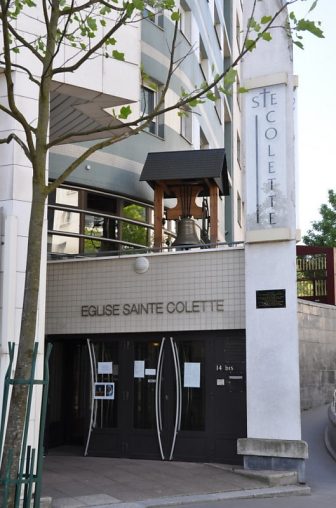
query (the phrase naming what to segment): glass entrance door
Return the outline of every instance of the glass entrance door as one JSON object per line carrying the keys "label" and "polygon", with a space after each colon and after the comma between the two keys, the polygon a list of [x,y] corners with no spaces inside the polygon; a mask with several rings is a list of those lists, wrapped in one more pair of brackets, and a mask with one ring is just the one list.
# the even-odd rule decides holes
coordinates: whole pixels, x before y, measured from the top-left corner
{"label": "glass entrance door", "polygon": [[84,455],[167,460],[209,461],[229,463],[240,463],[236,451],[237,438],[246,436],[245,353],[245,340],[243,331],[231,332],[181,332],[167,337],[151,334],[147,337],[136,334],[127,337],[113,336],[97,336],[87,341],[81,338],[71,342],[66,339],[54,341],[54,352],[51,363],[50,403],[49,414],[49,447],[64,445],[81,445]]}
{"label": "glass entrance door", "polygon": [[128,456],[134,457],[138,456],[166,460],[171,460],[175,458],[176,454],[180,457],[194,454],[194,439],[205,433],[206,396],[205,391],[205,346],[204,341],[196,340],[176,340],[172,337],[164,337],[159,340],[135,340],[131,347],[134,352],[130,354],[133,364],[133,391],[131,395],[133,408],[132,425],[128,427],[128,435],[127,440]]}

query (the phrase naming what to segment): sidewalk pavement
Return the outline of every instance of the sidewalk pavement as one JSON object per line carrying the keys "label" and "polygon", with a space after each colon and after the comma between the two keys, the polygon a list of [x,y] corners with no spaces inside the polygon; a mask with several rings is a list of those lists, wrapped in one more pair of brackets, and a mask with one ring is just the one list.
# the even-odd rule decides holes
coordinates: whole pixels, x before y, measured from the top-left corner
{"label": "sidewalk pavement", "polygon": [[172,505],[242,498],[271,497],[282,495],[310,495],[310,488],[305,485],[297,485],[295,473],[269,472],[248,475],[240,469],[229,465],[180,462],[169,462],[89,457],[49,455],[45,460],[43,478],[42,496],[44,500],[40,506],[58,508],[138,508],[160,507]]}

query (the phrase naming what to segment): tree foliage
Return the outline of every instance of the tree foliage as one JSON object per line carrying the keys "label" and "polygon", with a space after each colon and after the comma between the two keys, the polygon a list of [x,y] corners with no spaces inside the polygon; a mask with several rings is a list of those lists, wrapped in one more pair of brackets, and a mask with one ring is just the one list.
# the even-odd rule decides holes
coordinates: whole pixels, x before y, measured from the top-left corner
{"label": "tree foliage", "polygon": [[319,211],[321,217],[320,220],[312,222],[312,227],[303,238],[303,242],[307,245],[313,246],[330,247],[336,247],[336,192],[330,189],[328,192],[328,204],[322,204]]}

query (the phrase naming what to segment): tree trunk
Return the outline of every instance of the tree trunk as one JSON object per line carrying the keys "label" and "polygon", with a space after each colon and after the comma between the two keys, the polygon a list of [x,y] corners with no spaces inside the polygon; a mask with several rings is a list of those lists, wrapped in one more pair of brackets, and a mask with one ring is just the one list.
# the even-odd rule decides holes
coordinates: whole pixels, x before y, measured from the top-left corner
{"label": "tree trunk", "polygon": [[[33,349],[35,340],[40,274],[41,254],[45,199],[44,186],[34,181],[29,229],[25,281],[25,287],[23,303],[23,310],[15,374],[15,379],[29,379],[31,370]],[[11,480],[15,480],[18,472],[26,409],[28,389],[27,385],[14,385],[10,402],[1,468],[1,478],[4,478],[5,470],[10,450],[13,449],[13,461],[10,473]],[[15,490],[15,484],[10,490],[8,507],[14,506]],[[3,488],[1,484],[0,499],[3,500]]]}

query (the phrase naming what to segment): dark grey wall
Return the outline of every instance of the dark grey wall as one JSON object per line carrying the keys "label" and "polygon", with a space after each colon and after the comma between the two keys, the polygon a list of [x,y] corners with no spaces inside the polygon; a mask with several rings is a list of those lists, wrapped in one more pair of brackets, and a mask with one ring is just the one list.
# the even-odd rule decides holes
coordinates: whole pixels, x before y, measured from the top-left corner
{"label": "dark grey wall", "polygon": [[300,342],[300,361],[301,405],[302,409],[307,409],[319,406],[332,400],[334,390],[336,387],[336,306],[327,305],[301,300],[299,300],[298,307],[299,332]]}

